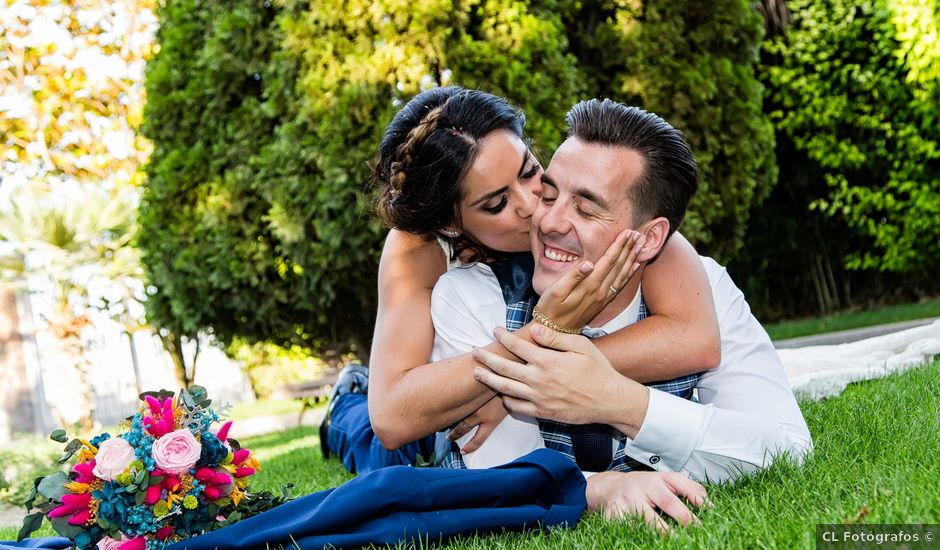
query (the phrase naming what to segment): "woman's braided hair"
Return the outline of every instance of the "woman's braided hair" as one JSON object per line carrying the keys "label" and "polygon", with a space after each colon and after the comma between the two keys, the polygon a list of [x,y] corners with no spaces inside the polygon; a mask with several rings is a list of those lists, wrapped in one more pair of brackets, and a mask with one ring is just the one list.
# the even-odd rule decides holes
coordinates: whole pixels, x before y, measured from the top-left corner
{"label": "woman's braided hair", "polygon": [[398,148],[396,152],[397,160],[391,163],[391,177],[392,193],[400,194],[407,178],[407,171],[412,161],[413,152],[426,140],[428,136],[436,130],[447,102],[430,110],[420,123],[409,132],[406,140]]}
{"label": "woman's braided hair", "polygon": [[490,133],[501,129],[511,131],[522,139],[525,122],[524,115],[505,100],[485,92],[454,87],[432,89],[418,94],[399,111],[387,128],[380,145],[378,157],[373,167],[377,188],[376,211],[380,218],[390,227],[429,238],[435,237],[451,242],[454,260],[466,251],[462,258],[469,261],[481,260],[493,255],[491,251],[463,235],[454,237],[447,229],[461,226],[459,207],[462,196],[461,183],[475,160],[481,140]]}

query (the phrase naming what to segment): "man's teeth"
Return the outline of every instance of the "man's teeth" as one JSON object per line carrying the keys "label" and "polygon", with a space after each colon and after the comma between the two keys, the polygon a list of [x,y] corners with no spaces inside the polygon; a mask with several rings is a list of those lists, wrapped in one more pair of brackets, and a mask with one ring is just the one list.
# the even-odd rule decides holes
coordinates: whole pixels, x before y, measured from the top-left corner
{"label": "man's teeth", "polygon": [[565,262],[569,262],[573,261],[578,257],[559,253],[547,248],[545,250],[545,256],[549,259],[555,261]]}

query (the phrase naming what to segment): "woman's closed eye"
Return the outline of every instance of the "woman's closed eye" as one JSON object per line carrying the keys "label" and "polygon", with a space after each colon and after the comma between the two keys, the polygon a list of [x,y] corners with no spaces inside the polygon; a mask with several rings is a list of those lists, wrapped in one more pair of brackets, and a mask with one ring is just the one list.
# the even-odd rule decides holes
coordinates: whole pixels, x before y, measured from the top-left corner
{"label": "woman's closed eye", "polygon": [[521,175],[521,179],[528,179],[532,178],[541,172],[542,168],[540,164],[536,162],[534,162],[531,168],[527,171]]}
{"label": "woman's closed eye", "polygon": [[492,214],[498,214],[505,208],[508,203],[508,195],[504,193],[505,194],[500,195],[498,202],[494,205],[490,206],[484,206],[483,210]]}

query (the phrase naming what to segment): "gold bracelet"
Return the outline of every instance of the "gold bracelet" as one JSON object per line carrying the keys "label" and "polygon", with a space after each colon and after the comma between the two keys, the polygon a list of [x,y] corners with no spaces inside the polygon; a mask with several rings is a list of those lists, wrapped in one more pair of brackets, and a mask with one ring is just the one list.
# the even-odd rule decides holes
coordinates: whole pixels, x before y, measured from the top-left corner
{"label": "gold bracelet", "polygon": [[549,318],[540,311],[538,307],[533,308],[533,319],[540,324],[550,329],[561,333],[570,334],[580,334],[582,329],[576,328],[572,328],[564,326],[556,322]]}

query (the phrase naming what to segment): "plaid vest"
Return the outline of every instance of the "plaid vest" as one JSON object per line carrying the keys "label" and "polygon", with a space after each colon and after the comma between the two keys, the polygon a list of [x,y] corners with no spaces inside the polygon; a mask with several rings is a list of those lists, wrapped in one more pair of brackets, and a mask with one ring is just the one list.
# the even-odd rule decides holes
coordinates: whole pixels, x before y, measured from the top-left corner
{"label": "plaid vest", "polygon": [[[507,302],[506,329],[514,332],[532,320],[532,311],[537,302],[538,298],[531,289],[531,277],[529,277],[528,290],[522,291],[503,275],[508,271],[495,266],[493,271],[499,281]],[[541,433],[546,447],[556,451],[575,461],[571,435],[571,425],[550,420],[538,419]],[[607,470],[615,471],[651,470],[648,466],[637,461],[626,455],[627,436],[616,430],[612,430],[617,440],[617,446]],[[693,391],[702,374],[696,373],[667,381],[645,384],[649,387],[675,395],[685,399],[691,399]],[[455,442],[449,454],[443,461],[443,467],[467,468]],[[650,314],[641,294],[641,300],[637,321],[644,319]],[[513,275],[518,271],[518,265],[514,265]]]}

